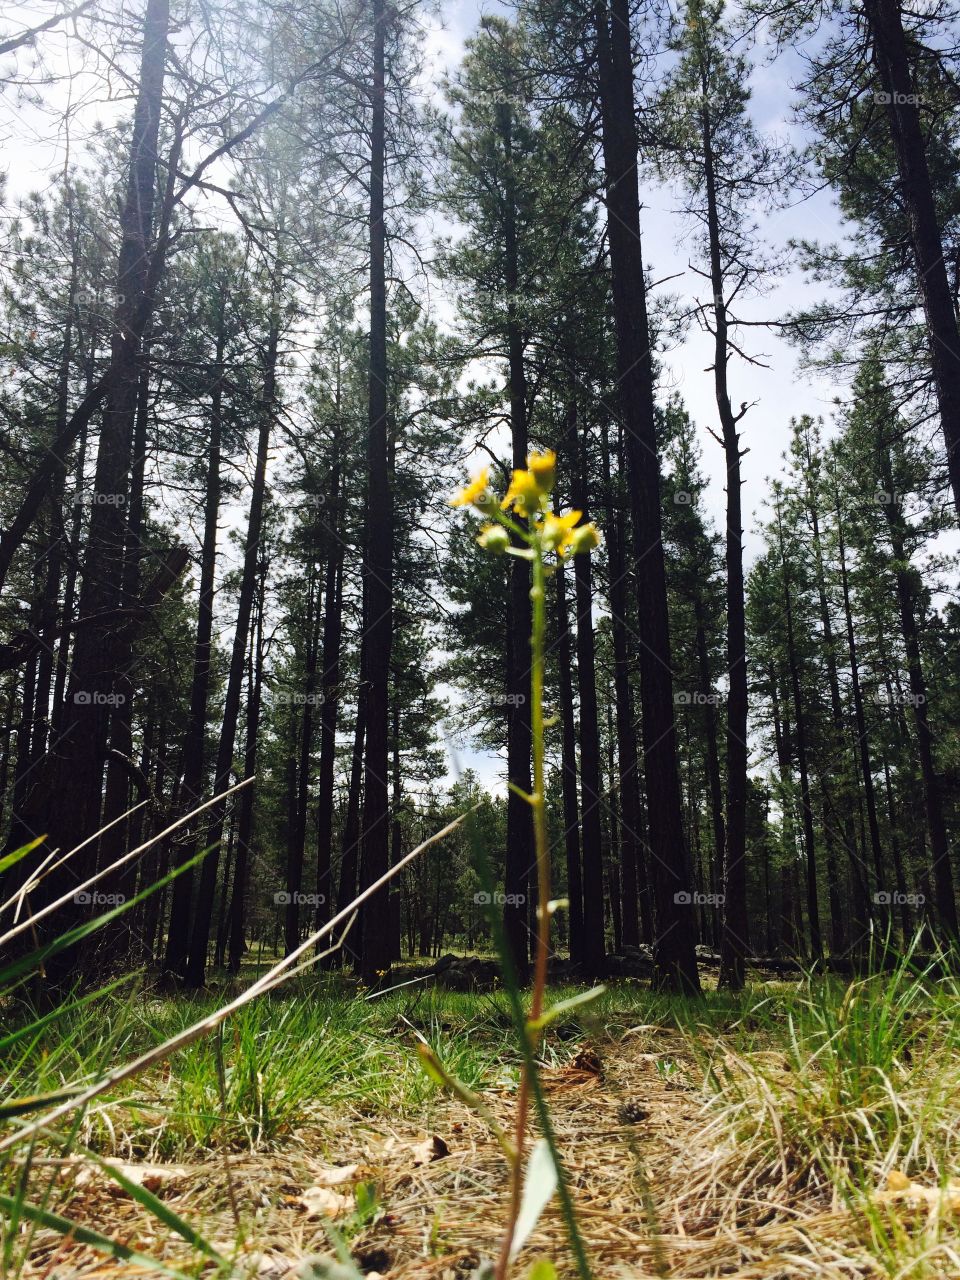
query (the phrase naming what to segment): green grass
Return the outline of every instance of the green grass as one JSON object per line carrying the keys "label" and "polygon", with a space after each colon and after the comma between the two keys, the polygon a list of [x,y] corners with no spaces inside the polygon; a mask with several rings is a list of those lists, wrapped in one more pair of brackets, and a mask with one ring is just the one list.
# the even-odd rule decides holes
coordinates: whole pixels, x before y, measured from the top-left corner
{"label": "green grass", "polygon": [[[416,1041],[422,1036],[455,1077],[472,1089],[515,1087],[521,1062],[504,992],[465,994],[430,988],[409,988],[372,999],[361,998],[332,979],[299,983],[241,1009],[216,1035],[198,1041],[90,1109],[84,1120],[84,1141],[100,1153],[173,1160],[226,1145],[232,1149],[256,1149],[280,1143],[322,1107],[368,1114],[421,1115],[437,1094],[417,1060]],[[114,1061],[128,1059],[157,1044],[217,1007],[216,998],[155,997],[145,994],[110,997],[68,1013],[0,1057],[2,1093],[40,1094],[94,1079]],[[658,997],[631,983],[612,987],[581,1016],[558,1020],[545,1039],[543,1057],[548,1066],[569,1061],[585,1038],[615,1041],[639,1023],[687,1023],[692,1016],[684,1001]],[[717,1027],[728,1025],[742,1008],[741,1002],[713,994],[697,1005],[696,1018]],[[551,990],[551,1001],[573,995],[574,987]]]}
{"label": "green grass", "polygon": [[[325,981],[262,999],[244,1008],[216,1035],[197,1041],[91,1110],[84,1119],[84,1140],[96,1151],[148,1159],[174,1159],[220,1147],[255,1149],[281,1142],[322,1107],[372,1114],[414,1114],[426,1107],[436,1091],[419,1066],[415,1045],[421,1035],[457,1077],[472,1088],[506,1084],[515,1077],[519,1054],[512,1041],[508,1010],[503,996],[407,991],[368,1001]],[[107,1000],[72,1013],[20,1043],[0,1064],[3,1093],[37,1094],[54,1092],[69,1083],[89,1082],[119,1058],[130,1058],[161,1042],[218,1006],[211,996],[203,999]],[[554,1054],[558,1059],[573,1048],[559,1043]]]}
{"label": "green grass", "polygon": [[713,1100],[701,1142],[713,1159],[704,1160],[688,1191],[691,1203],[708,1204],[724,1225],[742,1227],[794,1210],[845,1206],[859,1233],[859,1244],[885,1275],[919,1277],[958,1273],[942,1262],[958,1246],[951,1212],[904,1215],[882,1201],[890,1171],[899,1171],[925,1189],[943,1188],[960,1173],[960,985],[955,975],[938,966],[918,967],[906,959],[891,972],[876,973],[848,984],[834,979],[807,980],[792,990],[745,1000],[741,1013],[721,1033],[701,1027],[690,1037]]}
{"label": "green grass", "polygon": [[[619,1041],[641,1026],[675,1029],[658,1067],[661,1077],[700,1088],[707,1103],[702,1142],[716,1157],[700,1183],[691,1180],[690,1199],[714,1197],[720,1217],[738,1225],[815,1200],[855,1207],[866,1247],[886,1274],[935,1275],[927,1259],[944,1246],[937,1223],[909,1232],[870,1199],[894,1168],[929,1186],[942,1185],[960,1172],[960,987],[956,977],[904,963],[895,970],[848,983],[832,978],[753,986],[739,996],[708,991],[699,1002],[663,997],[630,982],[616,983],[588,1007],[551,1025],[542,1052],[547,1065],[561,1065],[588,1040],[614,1059]],[[452,1075],[474,1091],[516,1089],[521,1061],[505,992],[469,995],[415,986],[368,1000],[327,975],[253,1002],[228,1021],[219,1034],[198,1041],[92,1106],[81,1120],[77,1138],[99,1155],[146,1161],[185,1161],[223,1149],[249,1151],[282,1148],[300,1130],[316,1134],[325,1115],[405,1118],[428,1129],[440,1096],[419,1065],[416,1045],[422,1036]],[[0,1098],[45,1093],[98,1078],[112,1064],[154,1046],[218,1006],[215,996],[168,998],[122,988],[32,1030],[0,1051]],[[7,1010],[5,1033],[32,1020],[27,1009]],[[574,994],[565,988],[550,991],[550,1003]],[[12,1166],[0,1189],[11,1195]]]}
{"label": "green grass", "polygon": [[[848,985],[833,978],[749,989],[739,996],[710,992],[697,1002],[659,996],[629,982],[613,986],[583,1013],[552,1025],[543,1050],[548,1065],[568,1060],[587,1037],[612,1045],[636,1025],[676,1026],[688,1040],[685,1074],[711,1087],[733,1131],[746,1144],[771,1143],[777,1128],[796,1174],[827,1179],[838,1168],[908,1168],[940,1176],[956,1170],[960,1135],[954,1122],[960,1087],[960,987],[954,977],[932,977],[907,966]],[[105,1153],[122,1141],[128,1154],[172,1159],[223,1145],[251,1150],[278,1142],[309,1121],[311,1108],[349,1109],[364,1114],[416,1115],[429,1105],[434,1089],[417,1062],[416,1041],[422,1036],[453,1075],[471,1088],[511,1087],[520,1062],[503,993],[464,994],[416,987],[365,1000],[327,978],[301,984],[245,1007],[216,1035],[196,1042],[86,1116],[88,1144]],[[25,1037],[0,1056],[0,1093],[41,1094],[95,1078],[114,1061],[156,1045],[216,1006],[216,1000],[111,995]],[[553,989],[550,1000],[566,998],[574,989]]]}

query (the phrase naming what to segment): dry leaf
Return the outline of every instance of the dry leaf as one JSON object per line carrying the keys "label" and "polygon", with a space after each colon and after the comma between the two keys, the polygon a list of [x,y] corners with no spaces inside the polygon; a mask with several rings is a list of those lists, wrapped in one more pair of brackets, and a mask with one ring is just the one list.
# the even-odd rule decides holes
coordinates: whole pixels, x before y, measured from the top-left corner
{"label": "dry leaf", "polygon": [[[185,1166],[177,1165],[134,1164],[117,1161],[103,1161],[135,1185],[155,1194],[163,1187],[187,1176],[189,1171]],[[79,1188],[95,1181],[107,1181],[109,1195],[122,1198],[129,1197],[130,1193],[121,1185],[110,1180],[110,1176],[103,1168],[92,1162],[77,1158],[63,1163],[68,1167],[79,1167],[74,1184]]]}
{"label": "dry leaf", "polygon": [[437,1135],[431,1135],[422,1142],[413,1145],[411,1149],[414,1157],[413,1162],[415,1166],[424,1165],[443,1158],[449,1155],[449,1149],[446,1143]]}
{"label": "dry leaf", "polygon": [[344,1195],[323,1186],[311,1186],[295,1199],[305,1209],[310,1217],[320,1217],[335,1218],[353,1209],[354,1205],[353,1197]]}
{"label": "dry leaf", "polygon": [[[182,1166],[165,1165],[125,1164],[116,1163],[114,1167],[130,1181],[155,1195],[163,1187],[169,1185],[187,1174],[187,1169]],[[118,1184],[111,1188],[111,1194],[125,1196],[130,1194]]]}
{"label": "dry leaf", "polygon": [[354,1177],[358,1169],[358,1164],[318,1168],[313,1171],[318,1187],[333,1187],[350,1180]]}
{"label": "dry leaf", "polygon": [[951,1178],[946,1187],[927,1187],[912,1181],[899,1170],[893,1170],[888,1174],[887,1189],[876,1194],[875,1199],[880,1203],[898,1203],[910,1208],[926,1208],[933,1214],[942,1209],[953,1213],[960,1213],[960,1181]]}

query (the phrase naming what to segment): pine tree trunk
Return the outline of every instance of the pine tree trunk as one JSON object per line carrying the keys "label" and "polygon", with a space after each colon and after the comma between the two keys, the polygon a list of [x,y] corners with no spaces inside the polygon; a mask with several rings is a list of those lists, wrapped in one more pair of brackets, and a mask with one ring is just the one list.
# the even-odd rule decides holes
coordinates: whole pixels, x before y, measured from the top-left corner
{"label": "pine tree trunk", "polygon": [[298,717],[295,705],[289,707],[288,740],[286,746],[286,786],[285,809],[288,816],[287,827],[287,851],[285,874],[284,941],[285,955],[289,955],[296,947],[299,941],[299,910],[303,868],[302,845],[297,845],[298,753],[299,731]]}
{"label": "pine tree trunk", "polygon": [[[64,565],[63,546],[65,535],[63,508],[65,494],[66,464],[58,466],[53,482],[50,503],[51,522],[47,547],[44,553],[47,570],[42,592],[38,634],[43,641],[38,662],[31,753],[34,762],[39,761],[47,749],[51,717],[51,692],[56,695],[55,669],[58,657],[54,647],[54,635],[58,628],[58,622],[69,624],[70,614],[59,615],[60,588]],[[55,434],[59,435],[65,427],[69,410],[70,374],[73,355],[73,329],[79,270],[79,249],[75,244],[71,259],[70,275],[66,303],[66,317],[58,377]],[[70,228],[73,228],[72,203],[68,192]],[[58,695],[63,696],[62,683]]]}
{"label": "pine tree trunk", "polygon": [[302,887],[308,815],[308,802],[314,730],[314,705],[316,698],[317,668],[321,621],[320,595],[321,583],[311,583],[309,594],[309,610],[311,615],[305,675],[304,698],[299,734],[300,750],[288,848],[287,887],[292,899],[287,903],[285,931],[285,943],[287,954],[298,944],[300,933],[299,901],[293,896],[295,883],[297,893]]}
{"label": "pine tree trunk", "polygon": [[[151,834],[157,834],[159,814],[170,807],[163,805],[164,789],[168,781],[167,771],[168,755],[167,721],[162,713],[157,719],[155,733],[155,758],[153,766],[153,794],[159,813],[148,813]],[[139,918],[139,926],[147,961],[153,961],[158,956],[158,930],[162,914],[163,892],[155,892],[144,900]],[[154,883],[165,875],[168,868],[169,842],[165,840],[155,843],[151,851],[151,858],[145,870],[146,883]]]}
{"label": "pine tree trunk", "polygon": [[[228,789],[232,768],[241,700],[245,659],[257,580],[270,437],[275,409],[277,364],[280,330],[278,284],[271,300],[271,312],[265,363],[258,440],[237,612],[214,780],[214,796]],[[201,864],[186,970],[186,983],[196,990],[204,985],[207,951],[227,802],[221,801],[210,809],[210,828],[205,840],[210,849]]]}
{"label": "pine tree trunk", "polygon": [[[217,335],[205,482],[204,525],[201,552],[198,605],[188,719],[183,751],[183,779],[180,793],[184,813],[193,810],[202,800],[206,732],[210,686],[217,539],[221,492],[222,400],[224,369],[225,334],[222,324]],[[184,977],[188,949],[194,874],[192,869],[181,874],[173,883],[164,970],[180,978]],[[196,852],[199,835],[198,829],[188,834],[178,865],[188,862]]]}
{"label": "pine tree trunk", "polygon": [[[80,554],[83,526],[83,505],[76,500],[83,491],[87,454],[88,431],[85,423],[80,429],[74,473],[74,507],[69,538],[60,639],[58,643],[54,684],[51,729],[54,736],[62,733],[66,711],[65,695],[69,666],[70,643],[78,593]],[[84,352],[85,389],[88,394],[95,378],[99,333],[97,324],[93,322],[90,327],[88,345]]]}
{"label": "pine tree trunk", "polygon": [[570,959],[579,966],[583,960],[583,892],[581,868],[577,782],[576,739],[571,671],[572,655],[566,595],[565,568],[560,564],[555,575],[557,630],[557,656],[561,728],[561,776],[567,885]]}
{"label": "pine tree trunk", "polygon": [[641,929],[644,942],[653,942],[652,913],[642,830],[643,821],[639,782],[640,778],[628,652],[627,597],[627,570],[625,564],[625,514],[623,504],[614,502],[606,434],[603,430],[604,484],[606,495],[605,526],[610,580],[609,595],[614,661],[614,693],[616,705],[617,777],[620,823],[620,852],[623,892],[623,940],[625,945],[636,946],[640,940]]}
{"label": "pine tree trunk", "polygon": [[[607,802],[605,806],[606,816],[604,850],[604,859],[607,869],[608,892],[610,901],[610,914],[613,931],[614,954],[622,954],[625,942],[623,928],[624,898],[621,875],[620,840],[618,814],[614,805]],[[616,775],[613,702],[608,695],[606,715],[607,745],[607,778],[606,793],[608,797],[614,792]]]}
{"label": "pine tree trunk", "polygon": [[[128,823],[118,821],[130,804],[130,772],[133,762],[133,733],[132,729],[134,688],[131,673],[135,658],[128,646],[116,685],[124,700],[111,714],[109,733],[110,752],[107,763],[102,818],[103,825],[113,824],[100,840],[100,864],[108,865],[117,860],[130,845]],[[141,356],[133,443],[122,598],[125,607],[133,608],[140,596],[145,504],[145,466],[149,411],[150,365],[149,343],[145,340]],[[114,967],[118,958],[128,956],[132,943],[132,916],[127,912],[107,926],[100,935],[97,948],[106,969]],[[130,862],[102,882],[103,890],[124,902],[135,895],[138,869],[136,862]]]}
{"label": "pine tree trunk", "polygon": [[[726,892],[715,887],[718,883],[724,883],[725,853],[725,828],[723,808],[723,783],[719,757],[716,706],[712,689],[712,680],[702,602],[698,588],[694,604],[696,627],[695,643],[698,663],[699,681],[704,698],[703,709],[704,735],[706,747],[706,768],[708,777],[713,844],[710,880],[711,892]],[[722,945],[723,927],[721,915],[719,938],[713,938]]]}
{"label": "pine tree trunk", "polygon": [[316,884],[318,898],[315,920],[317,928],[330,918],[332,891],[331,875],[336,744],[340,690],[340,668],[342,635],[343,543],[339,533],[340,478],[339,441],[338,436],[334,442],[334,460],[330,480],[331,501],[328,518],[331,525],[325,573],[324,615],[320,682],[321,698],[317,809],[317,861]]}
{"label": "pine tree trunk", "polygon": [[612,0],[609,12],[601,6],[598,11],[599,80],[608,231],[620,401],[626,438],[627,467],[633,519],[633,544],[640,637],[641,709],[657,934],[654,946],[657,986],[695,993],[700,989],[695,950],[695,919],[689,904],[689,865],[684,843],[675,728],[665,567],[661,532],[660,477],[654,407],[652,358],[640,233],[637,155],[629,8],[627,0]]}
{"label": "pine tree trunk", "polygon": [[801,813],[806,859],[806,891],[811,950],[814,960],[822,960],[823,953],[818,896],[816,848],[808,761],[806,725],[793,620],[793,602],[779,506],[777,516],[783,579],[788,665],[795,715],[795,742],[801,791]]}
{"label": "pine tree trunk", "polygon": [[726,471],[726,576],[728,689],[726,731],[726,762],[727,788],[724,839],[724,892],[720,985],[740,991],[745,983],[745,965],[749,944],[746,887],[746,804],[748,754],[747,737],[748,699],[742,535],[740,439],[728,389],[729,338],[716,182],[711,119],[708,105],[704,106],[701,117],[708,237],[715,337],[714,364],[715,397],[721,425]]}
{"label": "pine tree trunk", "polygon": [[[46,832],[49,846],[69,849],[99,828],[101,793],[111,707],[118,696],[115,680],[129,646],[130,628],[118,626],[115,613],[122,600],[131,455],[140,366],[139,313],[148,288],[150,244],[156,188],[157,151],[169,23],[169,0],[148,0],[144,18],[139,85],[134,117],[126,192],[120,220],[121,237],[111,358],[112,377],[102,417],[92,509],[85,554],[79,615],[90,622],[77,630],[67,701],[70,714],[56,754],[25,805],[25,826]],[[96,862],[97,847],[93,842],[45,882],[47,894],[86,879]],[[55,975],[76,972],[76,957],[71,950],[55,957]],[[58,930],[81,914],[76,907],[47,922],[47,929]]]}
{"label": "pine tree trunk", "polygon": [[[589,554],[574,558],[577,625],[576,629],[577,681],[579,709],[580,776],[580,807],[583,902],[583,965],[588,978],[601,978],[605,968],[606,950],[605,945],[601,767],[593,610],[592,563]],[[567,413],[567,443],[571,466],[573,507],[589,519],[585,443],[579,431],[576,401],[571,401]]]}
{"label": "pine tree trunk", "polygon": [[[385,42],[387,15],[384,0],[371,0],[373,20],[373,66],[369,209],[370,298],[368,430],[367,441],[367,498],[363,572],[366,624],[361,681],[366,709],[363,810],[362,887],[366,888],[387,873],[389,862],[389,681],[393,620],[393,524],[389,458],[387,337],[384,200],[385,162]],[[389,892],[386,886],[364,904],[361,915],[361,975],[369,986],[390,968],[389,923]]]}
{"label": "pine tree trunk", "polygon": [[[893,557],[893,567],[910,691],[909,699],[915,728],[936,897],[936,910],[940,926],[949,937],[957,937],[958,923],[952,870],[943,807],[942,785],[936,771],[933,754],[933,742],[927,710],[927,689],[916,617],[916,597],[915,572],[910,565],[906,548],[907,522],[895,500],[883,504]],[[878,446],[881,480],[891,499],[895,493],[888,446],[880,439]]]}
{"label": "pine tree trunk", "polygon": [[878,890],[883,887],[883,860],[873,776],[870,758],[870,740],[866,724],[860,670],[854,626],[839,491],[834,492],[838,539],[838,553],[851,684],[853,698],[859,762],[865,802],[869,837]]}
{"label": "pine tree trunk", "polygon": [[909,218],[911,242],[917,270],[917,284],[923,302],[928,336],[928,349],[947,455],[949,477],[957,513],[960,519],[960,335],[927,160],[925,139],[917,103],[921,97],[913,80],[899,0],[862,0],[873,46],[873,58],[886,98],[891,137],[900,180],[900,193]]}
{"label": "pine tree trunk", "polygon": [[907,897],[909,891],[900,843],[897,833],[896,814],[889,764],[885,756],[883,762],[885,791],[891,851],[894,863],[896,880],[900,897],[900,915],[903,946],[909,946],[913,933],[913,921]]}
{"label": "pine tree trunk", "polygon": [[[65,693],[69,667],[70,643],[77,599],[78,575],[83,518],[83,507],[75,501],[68,542],[68,549],[59,640],[56,655],[51,718],[51,735],[58,736],[62,731],[66,710]],[[87,448],[87,433],[85,428],[80,434],[74,476],[74,494],[82,492]]]}
{"label": "pine tree trunk", "polygon": [[[507,776],[514,786],[529,794],[532,787],[532,747],[530,693],[531,576],[528,561],[511,556],[508,612],[506,678],[507,698]],[[519,285],[515,177],[513,167],[513,108],[509,102],[497,104],[497,125],[504,154],[503,196],[504,264],[507,305],[508,388],[513,468],[525,469],[528,451],[527,394],[523,342],[516,308]],[[535,862],[531,807],[511,789],[507,797],[507,836],[506,840],[504,929],[519,976],[525,977],[528,964],[528,930],[525,907],[530,891],[530,871]]]}
{"label": "pine tree trunk", "polygon": [[[237,848],[230,916],[229,966],[232,973],[239,972],[245,948],[245,917],[249,864],[252,848],[255,787],[250,785],[240,793],[237,829]],[[243,776],[248,779],[256,775],[265,655],[264,634],[264,618],[266,587],[266,560],[262,559],[255,609],[256,614],[248,659],[246,725]]]}
{"label": "pine tree trunk", "polygon": [[237,823],[235,819],[236,815],[232,814],[228,829],[227,843],[219,905],[214,954],[214,966],[221,969],[224,965],[229,931],[229,909],[231,876],[235,875]]}
{"label": "pine tree trunk", "polygon": [[[818,598],[834,735],[833,746],[838,763],[843,758],[845,743],[845,729],[839,682],[835,643],[826,589],[826,579],[817,505],[817,494],[808,492],[806,504],[811,527]],[[846,934],[839,895],[839,883],[835,853],[836,840],[833,834],[833,824],[828,821],[825,811],[823,825],[826,838],[827,856],[828,888],[831,919],[831,950],[835,956],[846,951]],[[842,841],[850,858],[857,858],[850,819],[845,814],[843,824],[844,836]],[[812,468],[814,460],[807,443],[807,465]],[[821,787],[826,795],[826,780],[821,779]]]}
{"label": "pine tree trunk", "polygon": [[[360,821],[363,787],[363,767],[366,718],[366,700],[359,696],[354,729],[354,737],[346,814],[342,839],[342,849],[337,901],[337,915],[345,911],[357,896],[360,853]],[[345,962],[359,964],[360,950],[355,930],[347,935],[342,954]],[[363,645],[365,639],[361,644],[361,659]]]}

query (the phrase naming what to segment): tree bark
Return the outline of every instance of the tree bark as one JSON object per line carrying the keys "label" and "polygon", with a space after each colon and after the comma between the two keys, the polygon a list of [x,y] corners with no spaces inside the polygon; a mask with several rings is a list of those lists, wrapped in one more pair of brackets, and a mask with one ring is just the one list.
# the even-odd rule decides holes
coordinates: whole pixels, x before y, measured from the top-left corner
{"label": "tree bark", "polygon": [[[229,965],[231,973],[238,974],[246,947],[245,935],[246,902],[250,860],[252,851],[255,786],[248,786],[241,792],[237,828],[237,845],[230,919]],[[243,776],[248,778],[256,775],[265,656],[264,635],[264,614],[266,587],[266,559],[261,556],[261,568],[255,607],[256,615],[248,660],[248,683]]]}
{"label": "tree bark", "polygon": [[654,406],[654,384],[640,231],[637,150],[628,0],[612,0],[609,9],[599,5],[597,26],[605,188],[620,402],[626,438],[627,465],[633,520],[633,545],[638,606],[642,726],[650,828],[651,868],[657,912],[657,934],[654,947],[657,986],[695,993],[700,989],[695,950],[695,919],[689,904],[689,866],[684,841],[674,718],[666,579],[661,532],[660,477]]}
{"label": "tree bark", "polygon": [[[265,363],[256,459],[244,552],[240,589],[222,723],[215,769],[214,794],[222,793],[228,786],[232,769],[244,674],[245,659],[256,586],[266,487],[266,474],[276,398],[276,378],[280,330],[279,283],[274,282]],[[186,968],[186,982],[189,988],[198,989],[204,985],[208,943],[227,802],[221,801],[210,809],[210,826],[206,839],[210,848],[201,866]]]}
{"label": "tree bark", "polygon": [[652,914],[644,848],[636,731],[634,725],[634,707],[630,679],[627,613],[627,572],[625,564],[625,514],[622,502],[614,502],[607,436],[604,427],[603,444],[604,486],[606,495],[605,526],[609,572],[609,599],[614,661],[614,692],[616,707],[617,775],[622,893],[623,900],[622,925],[624,945],[638,946],[642,927],[643,940],[648,943],[653,939]]}
{"label": "tree bark", "polygon": [[[321,620],[321,582],[311,585],[309,602],[312,619],[308,643],[303,707],[300,728],[300,746],[294,809],[292,813],[287,882],[288,891],[295,880],[298,890],[302,885],[308,815],[308,803],[314,729],[314,704],[316,700],[317,666],[319,653]],[[299,943],[300,929],[299,902],[292,900],[288,902],[285,932],[285,944],[288,955]]]}
{"label": "tree bark", "polygon": [[[510,557],[506,676],[507,696],[507,768],[509,781],[528,795],[532,788],[531,765],[532,745],[530,695],[531,576],[528,561],[518,557]],[[519,263],[516,222],[516,195],[513,165],[513,109],[509,101],[497,105],[497,123],[504,154],[503,199],[504,268],[507,305],[508,390],[513,468],[525,469],[528,451],[527,392],[523,338],[517,311],[517,295],[519,288]],[[511,789],[507,797],[507,836],[506,840],[504,928],[515,966],[521,977],[526,976],[529,956],[526,902],[530,887],[530,872],[535,863],[532,812],[526,800]]]}
{"label": "tree bark", "polygon": [[[603,977],[606,958],[604,914],[604,890],[600,742],[596,679],[595,641],[593,623],[592,561],[588,554],[575,557],[577,686],[579,705],[580,781],[580,807],[583,903],[583,964],[588,978]],[[577,404],[572,400],[567,411],[567,444],[571,466],[573,507],[589,519],[586,466],[586,448],[578,424]]]}
{"label": "tree bark", "polygon": [[336,743],[339,710],[344,550],[339,530],[340,476],[339,441],[339,436],[334,441],[334,460],[330,481],[331,499],[329,515],[330,529],[326,567],[320,685],[321,695],[317,814],[317,869],[316,878],[318,898],[315,920],[317,928],[329,918],[332,892],[331,874]]}
{"label": "tree bark", "polygon": [[928,349],[947,455],[948,474],[957,513],[960,519],[960,334],[949,279],[926,154],[926,146],[918,108],[920,94],[912,76],[907,42],[902,23],[899,0],[863,0],[863,11],[867,19],[873,46],[873,59],[887,99],[887,113],[900,182],[900,192],[908,214],[912,247],[917,269],[917,284],[922,299],[928,336]]}
{"label": "tree bark", "polygon": [[[205,744],[210,686],[216,556],[221,489],[222,399],[224,370],[225,332],[221,323],[216,342],[213,385],[211,391],[210,430],[205,481],[204,525],[201,552],[198,607],[188,719],[183,751],[183,782],[180,790],[183,812],[189,812],[201,802],[203,785]],[[183,979],[188,949],[194,870],[181,874],[173,883],[164,970]],[[178,866],[193,858],[199,838],[199,829],[195,829],[186,836]]]}
{"label": "tree bark", "polygon": [[[387,336],[384,199],[386,122],[385,113],[385,45],[387,14],[384,0],[371,0],[373,20],[373,61],[369,209],[369,283],[370,297],[367,462],[367,500],[363,571],[366,625],[361,682],[366,711],[364,768],[362,886],[370,886],[387,872],[389,863],[389,683],[393,620],[393,523],[389,457]],[[361,978],[371,986],[390,968],[389,893],[386,886],[363,905],[361,916]]]}
{"label": "tree bark", "polygon": [[[353,901],[357,895],[360,847],[360,819],[364,776],[363,769],[366,716],[366,700],[359,694],[355,723],[351,770],[348,789],[347,808],[342,839],[342,849],[337,901],[337,914],[343,912]],[[358,965],[360,958],[359,942],[354,934],[348,934],[342,953],[345,960]]]}
{"label": "tree bark", "polygon": [[[131,454],[140,367],[141,314],[149,304],[151,236],[156,189],[157,151],[169,23],[169,0],[148,0],[144,19],[139,78],[125,197],[120,219],[121,241],[111,353],[111,376],[103,412],[79,613],[92,621],[77,632],[67,699],[66,727],[44,775],[25,802],[23,824],[29,829],[46,831],[48,845],[66,850],[99,828],[101,791],[111,707],[118,696],[115,680],[129,646],[130,627],[96,622],[100,615],[112,615],[122,602],[126,536],[125,506],[129,495]],[[47,882],[47,893],[82,881],[94,867],[98,849],[94,841],[62,867],[54,884]],[[22,511],[8,530],[0,558],[0,571],[4,572],[21,536]],[[66,453],[59,438],[51,446],[50,460],[40,467],[50,476],[62,469]],[[75,906],[47,924],[57,931],[80,914]],[[53,968],[66,974],[75,964],[76,956],[62,951]],[[77,412],[68,425],[76,427]]]}
{"label": "tree bark", "polygon": [[779,505],[777,505],[777,518],[783,581],[788,663],[795,718],[795,742],[801,790],[801,813],[806,859],[806,892],[812,957],[821,961],[823,954],[818,895],[816,849],[807,748],[806,725],[793,619],[793,601]]}
{"label": "tree bark", "polygon": [[733,414],[728,387],[729,340],[721,236],[713,139],[713,126],[709,109],[709,86],[705,84],[705,104],[701,113],[701,142],[703,150],[708,239],[714,322],[714,390],[721,427],[726,470],[726,575],[728,692],[726,726],[726,806],[723,847],[724,885],[720,985],[738,991],[744,986],[749,937],[746,890],[746,802],[748,757],[747,736],[748,696],[742,534],[741,487],[739,416]]}
{"label": "tree bark", "polygon": [[561,774],[565,856],[566,860],[570,959],[579,966],[583,960],[583,893],[580,851],[575,727],[572,682],[572,653],[566,595],[565,567],[560,563],[555,576],[556,598],[558,673],[561,729]]}

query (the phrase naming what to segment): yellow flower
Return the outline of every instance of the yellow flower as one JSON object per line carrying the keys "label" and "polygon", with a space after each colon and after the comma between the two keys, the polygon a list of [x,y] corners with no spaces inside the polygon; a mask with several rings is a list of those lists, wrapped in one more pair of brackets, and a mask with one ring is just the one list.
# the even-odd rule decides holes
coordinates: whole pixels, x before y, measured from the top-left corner
{"label": "yellow flower", "polygon": [[600,545],[600,535],[594,523],[589,522],[574,529],[571,534],[564,555],[567,551],[573,555],[589,552]]}
{"label": "yellow flower", "polygon": [[550,493],[554,486],[556,470],[556,453],[550,448],[541,453],[533,452],[528,455],[527,463],[529,471],[533,476],[541,494],[545,495]]}
{"label": "yellow flower", "polygon": [[471,482],[450,499],[450,505],[457,507],[462,506],[473,506],[483,513],[491,513],[496,507],[496,498],[489,486],[489,467],[484,467],[477,474]]}
{"label": "yellow flower", "polygon": [[514,470],[509,488],[501,504],[502,509],[507,510],[512,506],[521,516],[528,518],[534,516],[539,509],[541,496],[545,492],[540,486],[534,474],[528,470]]}
{"label": "yellow flower", "polygon": [[491,524],[483,527],[477,539],[480,546],[490,551],[494,554],[504,554],[510,544],[510,535],[502,525]]}
{"label": "yellow flower", "polygon": [[563,556],[565,548],[570,544],[573,535],[574,527],[581,518],[582,512],[576,510],[560,516],[548,512],[545,516],[541,534],[543,549],[547,551],[555,550]]}

